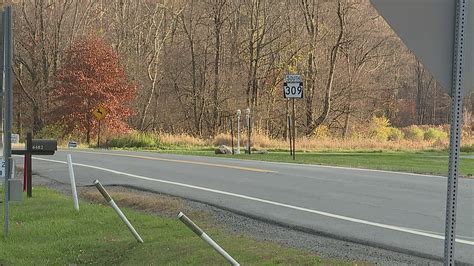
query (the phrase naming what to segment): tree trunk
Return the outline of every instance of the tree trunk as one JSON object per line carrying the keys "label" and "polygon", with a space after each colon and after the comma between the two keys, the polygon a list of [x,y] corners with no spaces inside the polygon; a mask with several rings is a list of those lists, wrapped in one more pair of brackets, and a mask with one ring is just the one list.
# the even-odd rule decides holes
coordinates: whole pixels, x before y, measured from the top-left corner
{"label": "tree trunk", "polygon": [[326,91],[324,101],[323,110],[320,116],[310,125],[309,130],[312,132],[319,126],[325,122],[328,116],[331,109],[332,93],[334,78],[336,64],[339,50],[342,40],[344,33],[344,16],[341,5],[341,1],[339,0],[338,3],[337,13],[339,22],[339,32],[336,44],[332,47],[330,59],[330,64],[328,77],[326,85]]}

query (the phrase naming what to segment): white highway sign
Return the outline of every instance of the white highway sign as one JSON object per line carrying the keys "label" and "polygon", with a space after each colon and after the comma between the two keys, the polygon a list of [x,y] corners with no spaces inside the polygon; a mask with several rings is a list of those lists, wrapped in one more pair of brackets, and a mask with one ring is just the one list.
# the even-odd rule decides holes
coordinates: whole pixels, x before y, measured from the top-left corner
{"label": "white highway sign", "polygon": [[303,84],[299,82],[297,83],[286,83],[285,81],[284,86],[284,98],[303,98]]}
{"label": "white highway sign", "polygon": [[300,75],[286,75],[285,77],[285,81],[283,85],[284,98],[303,98],[303,84]]}

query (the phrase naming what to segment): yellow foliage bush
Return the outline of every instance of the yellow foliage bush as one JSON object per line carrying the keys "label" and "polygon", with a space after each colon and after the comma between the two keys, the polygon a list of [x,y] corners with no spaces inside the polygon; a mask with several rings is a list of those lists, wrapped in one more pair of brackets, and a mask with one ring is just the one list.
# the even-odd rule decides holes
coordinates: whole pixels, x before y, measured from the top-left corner
{"label": "yellow foliage bush", "polygon": [[370,132],[370,136],[375,139],[380,141],[384,141],[388,140],[390,133],[390,124],[389,119],[383,116],[381,117],[373,116],[371,121],[370,122],[369,126]]}

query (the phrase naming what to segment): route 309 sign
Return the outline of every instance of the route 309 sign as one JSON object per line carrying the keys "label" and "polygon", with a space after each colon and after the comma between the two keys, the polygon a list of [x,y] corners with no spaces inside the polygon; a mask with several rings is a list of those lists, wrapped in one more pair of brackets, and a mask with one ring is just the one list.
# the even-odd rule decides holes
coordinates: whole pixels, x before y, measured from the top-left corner
{"label": "route 309 sign", "polygon": [[284,85],[283,83],[283,88],[284,98],[303,98],[303,83],[301,79],[300,75],[286,75]]}

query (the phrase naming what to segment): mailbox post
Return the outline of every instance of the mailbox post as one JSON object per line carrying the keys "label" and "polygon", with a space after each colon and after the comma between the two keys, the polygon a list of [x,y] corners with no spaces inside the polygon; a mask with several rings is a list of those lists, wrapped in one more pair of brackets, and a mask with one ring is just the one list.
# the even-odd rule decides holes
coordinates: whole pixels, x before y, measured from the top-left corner
{"label": "mailbox post", "polygon": [[25,178],[24,182],[26,183],[27,196],[32,198],[32,155],[53,155],[57,149],[57,140],[32,139],[32,134],[27,132],[26,145],[26,150],[12,150],[12,154],[23,155],[25,156],[25,163],[24,168],[25,174]]}
{"label": "mailbox post", "polygon": [[[31,172],[32,164],[32,158],[31,153],[27,153],[26,155],[25,153],[25,158],[27,158],[27,165],[28,163],[26,170],[26,181],[25,179],[27,194],[28,197],[32,197],[32,170]],[[27,133],[26,145],[27,151],[31,151],[32,149],[32,133]]]}

